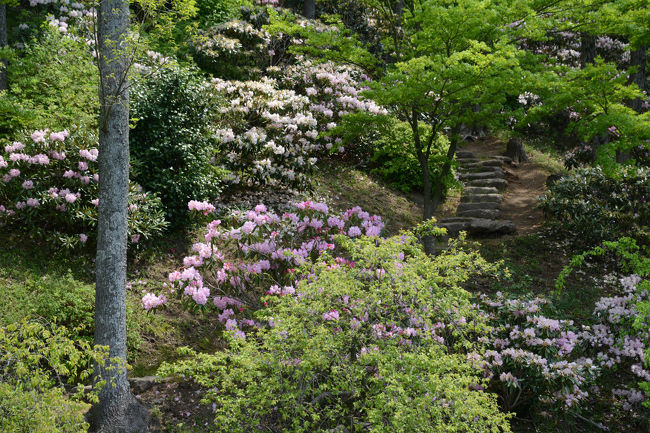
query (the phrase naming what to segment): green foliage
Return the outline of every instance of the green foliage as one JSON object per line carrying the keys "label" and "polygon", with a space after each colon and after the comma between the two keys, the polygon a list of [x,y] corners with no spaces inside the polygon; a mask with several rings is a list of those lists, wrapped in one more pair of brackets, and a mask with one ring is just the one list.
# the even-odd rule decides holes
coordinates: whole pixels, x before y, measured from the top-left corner
{"label": "green foliage", "polygon": [[[416,155],[412,130],[408,123],[399,121],[393,118],[389,120],[387,125],[381,127],[378,137],[374,144],[374,150],[371,160],[374,166],[372,172],[377,174],[390,183],[392,187],[405,192],[414,191],[421,191],[423,187],[421,167]],[[449,146],[449,142],[444,135],[438,135],[434,142],[429,160],[429,165],[432,169],[432,175],[435,179],[440,176],[441,169],[446,159],[446,154]],[[430,134],[430,127],[424,124],[419,124],[420,135],[424,136]],[[453,183],[453,177],[449,176],[445,180],[443,191],[447,190]]]}
{"label": "green foliage", "polygon": [[135,12],[136,19],[132,21],[131,28],[130,54],[137,58],[146,53],[150,47],[165,54],[183,51],[182,46],[188,37],[196,29],[196,23],[192,21],[198,11],[195,0],[132,0],[131,7]]}
{"label": "green foliage", "polygon": [[305,20],[294,14],[286,11],[269,10],[269,24],[263,27],[269,34],[277,38],[287,35],[297,42],[290,45],[287,50],[294,55],[306,55],[322,61],[331,61],[355,66],[366,71],[375,70],[380,63],[363,45],[355,33],[347,29],[336,15],[322,16],[321,21],[315,20]]}
{"label": "green foliage", "polygon": [[550,68],[546,71],[535,75],[529,89],[542,99],[543,103],[532,106],[521,124],[536,124],[546,121],[559,113],[569,110],[573,113],[573,120],[569,122],[565,134],[572,135],[588,143],[592,143],[595,138],[608,137],[605,143],[595,150],[596,162],[610,175],[616,172],[618,165],[616,161],[617,152],[628,152],[636,147],[647,148],[647,143],[650,138],[650,113],[639,114],[624,104],[629,101],[642,95],[638,88],[627,83],[626,76],[619,71],[614,63],[605,63],[601,58],[597,58],[594,64],[590,64],[581,69],[558,66]]}
{"label": "green foliage", "polygon": [[209,27],[215,25],[224,23],[230,20],[240,18],[240,8],[245,7],[252,7],[254,3],[250,0],[198,0],[197,4],[199,20],[201,27]]}
{"label": "green foliage", "polygon": [[161,70],[147,80],[136,84],[132,91],[131,115],[138,120],[130,135],[130,140],[135,178],[146,190],[154,192],[161,198],[168,221],[176,226],[185,221],[187,214],[187,203],[191,200],[213,200],[219,193],[222,172],[209,162],[215,154],[215,142],[211,116],[212,99],[209,88],[193,70],[175,67]]}
{"label": "green foliage", "polygon": [[182,350],[188,359],[172,364],[164,364],[157,374],[190,377],[207,390],[206,402],[215,402],[215,431],[248,432],[257,429],[291,432],[325,432],[345,429],[351,432],[489,432],[510,431],[507,415],[499,412],[494,395],[474,390],[483,380],[466,359],[466,352],[477,345],[469,335],[484,332],[485,325],[472,309],[468,294],[458,286],[477,271],[486,271],[491,267],[477,254],[452,247],[450,251],[432,259],[425,255],[413,236],[405,236],[384,240],[365,238],[354,240],[338,239],[354,263],[339,262],[326,255],[312,268],[304,270],[312,275],[296,287],[297,296],[266,297],[269,307],[257,312],[257,318],[271,324],[244,340],[232,338],[228,350],[212,354],[199,354],[189,349]]}
{"label": "green foliage", "polygon": [[540,198],[540,206],[548,216],[552,218],[551,223],[562,231],[575,234],[578,241],[590,246],[605,240],[613,240],[625,235],[638,237],[647,230],[650,219],[650,170],[644,168],[623,170],[619,179],[607,177],[600,168],[576,170],[555,182],[550,188],[549,192]]}
{"label": "green foliage", "polygon": [[4,432],[29,432],[42,433],[59,432],[74,433],[87,431],[88,425],[83,418],[84,412],[91,406],[83,399],[95,399],[94,392],[85,392],[82,384],[68,392],[65,387],[74,385],[75,381],[88,379],[92,371],[92,359],[102,360],[101,352],[92,349],[88,343],[74,341],[68,337],[64,328],[44,325],[38,322],[21,321],[0,328],[0,414],[0,429]]}
{"label": "green foliage", "polygon": [[10,63],[8,69],[10,88],[0,96],[0,136],[10,137],[20,130],[29,130],[50,128],[61,130],[73,124],[84,124],[96,127],[99,108],[97,93],[98,83],[97,69],[85,43],[61,35],[52,26],[45,24],[42,36],[29,42],[20,56],[15,56]]}
{"label": "green foliage", "polygon": [[[63,275],[50,274],[42,275],[38,274],[28,275],[24,279],[16,281],[9,280],[5,281],[0,280],[0,326],[5,326],[25,320],[44,320],[66,328],[68,335],[76,341],[92,342],[94,331],[94,308],[95,286],[75,278],[69,271]],[[141,334],[145,331],[151,331],[157,324],[151,324],[151,318],[146,317],[140,306],[138,297],[129,297],[127,304],[127,345],[131,357],[135,355],[142,341]]]}

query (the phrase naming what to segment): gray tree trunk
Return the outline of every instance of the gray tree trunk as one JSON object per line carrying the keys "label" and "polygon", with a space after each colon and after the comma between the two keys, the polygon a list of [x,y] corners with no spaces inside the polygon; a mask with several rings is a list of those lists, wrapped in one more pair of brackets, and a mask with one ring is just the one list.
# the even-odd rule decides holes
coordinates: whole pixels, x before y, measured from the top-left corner
{"label": "gray tree trunk", "polygon": [[583,68],[588,64],[593,64],[595,60],[596,54],[596,38],[592,35],[581,33],[581,41],[580,56],[581,68]]}
{"label": "gray tree trunk", "polygon": [[505,155],[511,158],[513,162],[518,163],[524,162],[528,162],[529,160],[525,151],[522,140],[519,138],[513,138],[508,141]]}
{"label": "gray tree trunk", "polygon": [[315,0],[304,0],[303,5],[303,16],[304,16],[309,19],[314,19],[315,17]]}
{"label": "gray tree trunk", "polygon": [[[428,162],[420,161],[423,175],[423,199],[424,203],[423,210],[423,220],[426,221],[433,217],[436,210],[441,203],[443,198],[443,193],[444,181],[451,171],[451,165],[456,151],[458,139],[458,135],[454,132],[450,138],[450,145],[447,154],[447,159],[442,167],[440,175],[435,180],[435,185],[430,173]],[[431,255],[435,254],[435,238],[432,236],[424,236],[422,240],[424,249],[427,254]]]}
{"label": "gray tree trunk", "polygon": [[99,189],[98,233],[96,263],[95,344],[109,347],[109,358],[121,360],[124,364],[109,362],[105,366],[95,365],[95,380],[104,380],[108,382],[99,392],[99,403],[94,406],[89,417],[93,431],[117,433],[143,432],[148,430],[148,412],[133,396],[130,390],[126,368],[126,280],[127,216],[129,171],[129,96],[126,77],[128,67],[125,38],[129,29],[129,7],[127,0],[101,0],[98,13],[98,29],[100,82],[99,154],[98,159],[100,180]]}
{"label": "gray tree trunk", "polygon": [[[647,58],[646,54],[647,48],[646,46],[642,46],[631,52],[631,65],[637,67],[637,71],[630,75],[630,82],[635,84],[643,91],[647,91],[647,87],[646,68]],[[644,111],[642,105],[643,101],[640,97],[630,102],[631,108],[638,112]]]}
{"label": "gray tree trunk", "polygon": [[[0,48],[6,47],[8,43],[7,32],[7,8],[5,4],[0,3]],[[7,59],[0,59],[0,90],[4,90],[8,89],[8,76],[7,69],[8,63]]]}

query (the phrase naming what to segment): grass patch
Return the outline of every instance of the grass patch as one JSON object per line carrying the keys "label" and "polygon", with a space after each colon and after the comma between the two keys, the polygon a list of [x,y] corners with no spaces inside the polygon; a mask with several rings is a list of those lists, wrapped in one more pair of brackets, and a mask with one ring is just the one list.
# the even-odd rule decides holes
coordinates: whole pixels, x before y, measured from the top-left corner
{"label": "grass patch", "polygon": [[[94,330],[94,265],[90,255],[81,253],[72,254],[68,251],[54,252],[30,239],[20,239],[10,234],[5,234],[0,241],[11,247],[0,250],[0,327],[26,319],[55,323],[68,329],[73,339],[92,341]],[[141,287],[132,287],[127,292],[127,342],[129,362],[149,356],[144,349],[147,341],[161,339],[175,332],[162,315],[148,315],[140,305]]]}
{"label": "grass patch", "polygon": [[532,161],[550,174],[565,174],[569,172],[564,165],[564,160],[563,155],[548,142],[539,141],[525,142],[524,145],[525,151]]}
{"label": "grass patch", "polygon": [[386,224],[386,231],[390,234],[395,234],[404,229],[408,229],[418,224],[422,218],[422,209],[414,201],[410,200],[406,194],[395,191],[382,182],[374,179],[367,174],[353,168],[342,166],[323,166],[318,172],[314,182],[315,191],[314,195],[316,199],[323,199],[334,208],[340,211],[356,206],[360,206],[364,210],[372,214],[380,215]]}

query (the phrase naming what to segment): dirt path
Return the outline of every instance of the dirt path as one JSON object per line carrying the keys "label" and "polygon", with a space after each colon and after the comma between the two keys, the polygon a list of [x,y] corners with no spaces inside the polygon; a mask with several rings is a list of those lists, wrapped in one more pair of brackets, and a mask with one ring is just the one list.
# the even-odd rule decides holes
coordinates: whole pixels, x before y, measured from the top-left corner
{"label": "dirt path", "polygon": [[[537,207],[537,198],[546,192],[546,179],[548,174],[534,162],[530,162],[517,165],[504,165],[504,171],[509,184],[504,192],[504,199],[500,206],[502,219],[510,220],[515,223],[517,230],[517,235],[524,235],[537,231],[543,223],[543,213]],[[505,143],[493,138],[485,138],[464,145],[458,149],[464,151],[470,151],[481,157],[503,155],[505,150]]]}

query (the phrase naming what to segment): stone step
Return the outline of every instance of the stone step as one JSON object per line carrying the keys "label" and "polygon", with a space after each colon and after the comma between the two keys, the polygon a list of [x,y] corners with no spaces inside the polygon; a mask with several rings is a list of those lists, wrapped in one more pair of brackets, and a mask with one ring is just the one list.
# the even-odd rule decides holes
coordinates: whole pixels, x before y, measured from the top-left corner
{"label": "stone step", "polygon": [[510,234],[515,232],[516,230],[515,224],[511,221],[507,220],[497,220],[481,218],[461,217],[442,219],[438,225],[447,229],[449,235],[455,236],[461,231],[466,231],[471,235],[483,235]]}
{"label": "stone step", "polygon": [[463,167],[469,167],[473,168],[480,167],[497,167],[501,168],[504,164],[503,161],[499,160],[478,160],[474,162],[463,163]]}
{"label": "stone step", "polygon": [[486,166],[491,166],[502,167],[504,162],[504,161],[497,159],[488,159],[490,160],[485,160],[480,162],[481,165]]}
{"label": "stone step", "polygon": [[480,163],[480,160],[476,158],[458,158],[456,159],[460,166],[464,166],[473,164],[477,164]]}
{"label": "stone step", "polygon": [[[472,172],[467,172],[459,173],[460,180],[467,180],[469,181],[481,179],[504,179],[504,172],[488,171],[490,172],[480,172],[476,173]],[[488,185],[491,186],[493,185]]]}
{"label": "stone step", "polygon": [[474,210],[457,211],[457,217],[469,217],[491,219],[498,219],[500,215],[500,209],[472,209]]}
{"label": "stone step", "polygon": [[457,208],[457,212],[462,212],[470,210],[475,210],[479,209],[484,210],[493,210],[499,208],[499,203],[495,202],[486,202],[480,203],[460,203]]}
{"label": "stone step", "polygon": [[471,187],[495,187],[499,189],[505,189],[509,183],[505,179],[499,178],[475,178],[473,179],[468,179],[467,185]]}
{"label": "stone step", "polygon": [[503,175],[505,174],[502,168],[498,167],[482,166],[473,167],[469,167],[459,166],[459,173],[465,174],[474,173],[494,173],[499,175]]}
{"label": "stone step", "polygon": [[499,190],[495,187],[475,187],[469,186],[471,187],[465,187],[463,191],[465,195],[466,194],[498,194]]}
{"label": "stone step", "polygon": [[503,200],[503,196],[500,194],[470,194],[468,195],[463,195],[461,198],[461,203],[483,203],[487,202],[494,203],[499,203]]}
{"label": "stone step", "polygon": [[504,162],[508,163],[512,163],[512,159],[510,157],[506,156],[495,156],[492,158],[497,159],[498,159]]}
{"label": "stone step", "polygon": [[475,156],[473,152],[469,151],[457,151],[456,153],[456,157],[459,158],[475,158]]}

